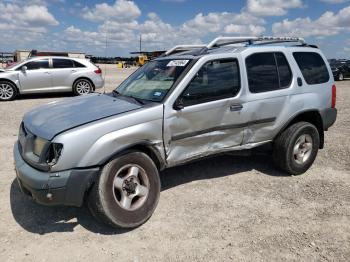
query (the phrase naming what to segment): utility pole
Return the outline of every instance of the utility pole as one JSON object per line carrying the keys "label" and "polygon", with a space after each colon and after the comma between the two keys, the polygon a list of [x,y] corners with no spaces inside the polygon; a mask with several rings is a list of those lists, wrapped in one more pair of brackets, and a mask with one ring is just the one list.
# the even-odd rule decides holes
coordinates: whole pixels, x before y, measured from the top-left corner
{"label": "utility pole", "polygon": [[139,46],[139,51],[141,54],[142,48],[142,36],[140,33]]}

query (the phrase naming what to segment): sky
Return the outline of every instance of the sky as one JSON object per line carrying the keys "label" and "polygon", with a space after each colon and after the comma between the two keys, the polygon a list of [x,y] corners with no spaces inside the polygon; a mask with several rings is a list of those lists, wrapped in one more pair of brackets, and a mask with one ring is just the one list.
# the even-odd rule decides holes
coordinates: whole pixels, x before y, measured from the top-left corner
{"label": "sky", "polygon": [[106,0],[102,1],[90,0],[0,0],[0,8],[1,12],[0,21],[0,52],[12,52],[17,49],[60,51],[78,51],[97,56],[130,56],[130,51],[139,51],[139,39],[141,34],[142,42],[142,49],[147,51],[168,49],[177,44],[193,44],[206,43],[218,36],[291,36],[304,37],[308,43],[319,45],[328,58],[350,58],[350,0],[241,0],[137,0],[133,1],[123,0]]}

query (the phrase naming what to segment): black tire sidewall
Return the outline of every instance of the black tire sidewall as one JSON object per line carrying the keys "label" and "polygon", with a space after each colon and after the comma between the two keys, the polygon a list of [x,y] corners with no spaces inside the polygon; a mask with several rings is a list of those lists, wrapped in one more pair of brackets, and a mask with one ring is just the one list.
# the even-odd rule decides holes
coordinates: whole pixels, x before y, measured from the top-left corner
{"label": "black tire sidewall", "polygon": [[[153,162],[146,154],[138,152],[133,152],[121,156],[113,160],[103,169],[98,183],[99,197],[105,215],[113,226],[128,228],[135,227],[144,223],[153,213],[158,203],[160,192],[160,180],[157,168],[156,167]],[[148,196],[144,204],[136,210],[130,211],[124,209],[115,201],[113,193],[113,180],[118,170],[123,166],[128,164],[135,164],[141,166],[145,171],[148,177],[150,185]]]}
{"label": "black tire sidewall", "polygon": [[79,79],[75,81],[73,87],[73,91],[75,95],[80,96],[84,94],[79,94],[77,91],[77,86],[79,82],[85,82],[89,84],[90,88],[89,93],[91,93],[93,89],[91,81],[90,81],[86,79]]}
{"label": "black tire sidewall", "polygon": [[[300,174],[306,172],[313,163],[317,155],[319,147],[320,140],[318,131],[316,127],[311,124],[305,123],[305,124],[299,127],[292,135],[288,144],[287,155],[287,162],[289,166],[290,170],[292,170],[294,174]],[[294,154],[293,152],[295,144],[298,138],[303,134],[307,134],[311,136],[313,141],[312,151],[310,156],[308,160],[304,163],[302,164],[298,164],[294,159]]]}
{"label": "black tire sidewall", "polygon": [[14,100],[14,99],[17,95],[17,90],[13,83],[6,81],[0,81],[0,84],[8,84],[13,89],[13,93],[12,97],[8,99],[4,99],[0,98],[0,101],[10,101]]}

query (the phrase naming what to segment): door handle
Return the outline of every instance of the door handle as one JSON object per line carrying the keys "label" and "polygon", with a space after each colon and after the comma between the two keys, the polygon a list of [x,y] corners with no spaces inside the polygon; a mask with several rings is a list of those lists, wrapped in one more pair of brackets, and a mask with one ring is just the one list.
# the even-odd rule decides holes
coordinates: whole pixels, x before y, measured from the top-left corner
{"label": "door handle", "polygon": [[50,74],[50,72],[45,72],[46,74]]}
{"label": "door handle", "polygon": [[77,72],[77,70],[71,70],[72,74],[73,73]]}
{"label": "door handle", "polygon": [[232,104],[234,105],[230,105],[230,111],[234,112],[235,111],[241,111],[243,109],[243,105],[241,104]]}
{"label": "door handle", "polygon": [[298,77],[297,79],[297,83],[300,88],[303,84],[301,77]]}

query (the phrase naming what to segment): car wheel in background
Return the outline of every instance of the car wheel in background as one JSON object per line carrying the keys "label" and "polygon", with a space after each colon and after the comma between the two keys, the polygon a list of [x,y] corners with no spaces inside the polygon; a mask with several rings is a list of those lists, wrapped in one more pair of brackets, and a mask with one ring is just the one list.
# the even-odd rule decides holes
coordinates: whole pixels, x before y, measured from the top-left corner
{"label": "car wheel in background", "polygon": [[0,101],[9,101],[14,99],[17,95],[17,90],[14,84],[10,82],[6,81],[0,81]]}
{"label": "car wheel in background", "polygon": [[75,95],[85,95],[91,93],[93,89],[90,81],[86,79],[80,79],[76,81],[73,86],[73,91]]}
{"label": "car wheel in background", "polygon": [[320,141],[319,135],[318,131],[316,127],[310,123],[306,122],[299,122],[292,125],[282,132],[275,140],[273,146],[273,156],[275,164],[281,169],[285,171],[291,175],[298,175],[303,173],[307,171],[314,161],[317,155],[319,147]]}
{"label": "car wheel in background", "polygon": [[88,200],[88,206],[92,214],[99,220],[113,227],[126,228],[133,228],[142,224],[148,220],[156,208],[159,199],[160,191],[160,180],[157,168],[151,158],[141,152],[131,152],[120,156],[112,160],[103,167],[99,177],[93,186],[89,193]]}

